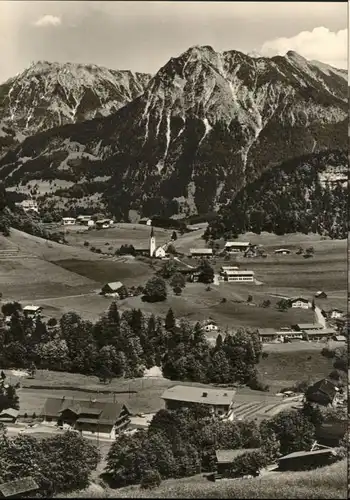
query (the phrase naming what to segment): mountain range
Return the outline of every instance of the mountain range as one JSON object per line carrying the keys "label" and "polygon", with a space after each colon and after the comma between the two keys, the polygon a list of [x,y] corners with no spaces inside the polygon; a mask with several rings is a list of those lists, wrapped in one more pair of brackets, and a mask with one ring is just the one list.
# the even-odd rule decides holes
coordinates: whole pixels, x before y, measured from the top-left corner
{"label": "mountain range", "polygon": [[28,187],[45,208],[58,208],[68,213],[74,209],[94,210],[99,208],[107,210],[121,220],[128,220],[130,214],[180,217],[217,210],[230,204],[236,195],[271,169],[278,168],[288,160],[331,150],[347,151],[348,86],[347,72],[316,61],[309,61],[294,52],[270,58],[252,57],[237,51],[216,52],[209,46],[191,47],[177,58],[172,58],[154,75],[109,70],[93,66],[38,63],[0,87],[0,142],[3,146],[3,155],[0,161],[0,177],[10,189]]}

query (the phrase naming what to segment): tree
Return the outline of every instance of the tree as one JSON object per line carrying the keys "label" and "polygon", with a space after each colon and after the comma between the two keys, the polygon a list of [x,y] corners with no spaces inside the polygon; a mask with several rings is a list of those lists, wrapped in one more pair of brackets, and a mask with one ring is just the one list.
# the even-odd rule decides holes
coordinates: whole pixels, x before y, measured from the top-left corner
{"label": "tree", "polygon": [[170,284],[172,288],[177,288],[175,287],[184,288],[186,285],[186,280],[184,275],[180,273],[177,273],[173,275],[170,281]]}
{"label": "tree", "polygon": [[167,297],[167,290],[165,281],[162,278],[155,276],[148,281],[145,286],[143,300],[147,302],[154,302],[165,301]]}
{"label": "tree", "polygon": [[198,269],[200,273],[198,277],[198,281],[199,281],[206,284],[212,283],[214,280],[214,270],[207,260],[203,259],[200,263]]}
{"label": "tree", "polygon": [[284,312],[285,311],[290,307],[290,303],[289,300],[283,298],[279,300],[276,305],[279,310]]}
{"label": "tree", "polygon": [[248,295],[247,302],[250,303],[254,300],[253,299],[252,295]]}
{"label": "tree", "polygon": [[267,299],[262,302],[262,306],[263,308],[267,308],[270,307],[271,303],[272,302],[268,299]]}
{"label": "tree", "polygon": [[15,301],[16,302],[10,302],[3,304],[1,309],[4,316],[11,316],[17,312],[19,312],[18,313],[22,311],[22,307],[20,303]]}
{"label": "tree", "polygon": [[177,235],[176,231],[173,231],[172,236],[171,237],[172,241],[176,241],[177,239]]}
{"label": "tree", "polygon": [[142,477],[140,487],[142,489],[151,489],[160,486],[161,482],[161,477],[158,471],[152,470],[147,470]]}
{"label": "tree", "polygon": [[174,329],[176,325],[176,322],[174,314],[172,309],[170,308],[167,313],[166,315],[165,322],[165,328],[168,332],[172,332]]}
{"label": "tree", "polygon": [[29,370],[28,370],[30,378],[34,378],[36,373],[37,368],[36,367],[34,361],[30,366]]}
{"label": "tree", "polygon": [[174,292],[176,296],[180,296],[182,293],[182,288],[178,286],[175,286],[173,289]]}

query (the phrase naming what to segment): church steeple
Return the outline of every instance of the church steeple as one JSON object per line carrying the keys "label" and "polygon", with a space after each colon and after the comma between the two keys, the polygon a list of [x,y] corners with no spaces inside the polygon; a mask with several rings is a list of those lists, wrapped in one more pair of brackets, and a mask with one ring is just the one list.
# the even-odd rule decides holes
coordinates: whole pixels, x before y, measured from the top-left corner
{"label": "church steeple", "polygon": [[154,235],[154,230],[152,225],[150,236],[149,247],[150,253],[150,257],[153,257],[154,253],[156,249],[156,239]]}

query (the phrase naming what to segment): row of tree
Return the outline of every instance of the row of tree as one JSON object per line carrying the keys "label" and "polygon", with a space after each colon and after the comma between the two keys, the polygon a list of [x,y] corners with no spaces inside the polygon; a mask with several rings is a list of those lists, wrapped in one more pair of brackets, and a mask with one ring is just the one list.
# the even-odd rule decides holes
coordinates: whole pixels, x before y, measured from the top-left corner
{"label": "row of tree", "polygon": [[116,303],[113,302],[106,313],[94,324],[83,319],[74,312],[64,314],[56,326],[54,321],[45,324],[40,318],[33,320],[24,314],[19,303],[5,304],[6,313],[12,312],[9,326],[2,324],[0,328],[0,365],[5,368],[29,368],[34,362],[37,368],[98,375],[104,381],[116,377],[138,377],[143,375],[146,368],[157,366],[161,367],[165,377],[175,380],[185,380],[207,383],[247,383],[257,388],[259,384],[256,368],[261,356],[262,346],[257,333],[241,330],[234,334],[226,334],[224,339],[219,334],[215,345],[210,344],[200,324],[192,325],[185,320],[177,321],[171,308],[164,319],[153,315],[147,316],[140,310],[128,310],[120,314]]}

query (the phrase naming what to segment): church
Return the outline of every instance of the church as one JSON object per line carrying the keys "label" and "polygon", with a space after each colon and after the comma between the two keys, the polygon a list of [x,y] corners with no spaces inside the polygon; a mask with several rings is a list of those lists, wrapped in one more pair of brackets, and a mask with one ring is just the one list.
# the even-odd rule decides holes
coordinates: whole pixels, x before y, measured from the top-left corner
{"label": "church", "polygon": [[157,247],[156,242],[156,240],[153,227],[152,226],[151,231],[149,243],[149,253],[150,257],[158,258],[162,258],[166,257],[166,250],[167,244],[160,246]]}

